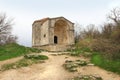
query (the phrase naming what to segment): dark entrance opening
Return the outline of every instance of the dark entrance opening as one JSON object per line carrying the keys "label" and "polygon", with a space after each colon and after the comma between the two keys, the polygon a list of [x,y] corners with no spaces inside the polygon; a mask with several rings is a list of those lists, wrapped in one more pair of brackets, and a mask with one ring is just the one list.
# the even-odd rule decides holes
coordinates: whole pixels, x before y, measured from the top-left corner
{"label": "dark entrance opening", "polygon": [[58,39],[57,36],[54,36],[54,44],[57,44],[58,43]]}

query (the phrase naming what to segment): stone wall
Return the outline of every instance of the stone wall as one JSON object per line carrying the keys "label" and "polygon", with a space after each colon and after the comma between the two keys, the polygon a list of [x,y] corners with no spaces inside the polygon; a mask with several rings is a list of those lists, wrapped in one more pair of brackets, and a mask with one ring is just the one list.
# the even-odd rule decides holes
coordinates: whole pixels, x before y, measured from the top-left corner
{"label": "stone wall", "polygon": [[49,44],[49,29],[48,31],[49,27],[49,21],[48,19],[45,23],[44,21],[44,24],[42,24],[41,28],[40,32],[41,30],[41,34],[40,37],[41,35],[40,45],[43,46],[41,45],[45,45]]}
{"label": "stone wall", "polygon": [[35,23],[34,25],[33,23],[32,32],[32,46],[39,46],[40,44],[41,36],[40,38],[41,32],[41,27],[40,23]]}

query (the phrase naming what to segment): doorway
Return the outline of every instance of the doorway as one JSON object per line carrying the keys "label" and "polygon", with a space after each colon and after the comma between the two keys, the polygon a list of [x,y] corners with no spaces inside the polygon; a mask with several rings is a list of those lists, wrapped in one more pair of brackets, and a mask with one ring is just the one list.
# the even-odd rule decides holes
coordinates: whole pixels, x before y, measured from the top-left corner
{"label": "doorway", "polygon": [[58,39],[57,36],[54,36],[54,44],[57,44],[58,43]]}

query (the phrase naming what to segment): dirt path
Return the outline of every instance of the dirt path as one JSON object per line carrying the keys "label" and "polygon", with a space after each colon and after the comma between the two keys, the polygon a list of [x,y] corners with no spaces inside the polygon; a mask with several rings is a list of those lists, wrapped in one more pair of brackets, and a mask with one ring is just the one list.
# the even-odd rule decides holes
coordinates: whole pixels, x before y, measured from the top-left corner
{"label": "dirt path", "polygon": [[13,58],[8,60],[2,61],[0,61],[0,68],[1,66],[2,65],[10,63],[13,63],[23,58],[24,57],[16,57],[18,58]]}
{"label": "dirt path", "polygon": [[[62,55],[56,56],[50,55],[54,53],[50,53],[44,52],[41,54],[47,54],[45,55],[49,56],[49,61],[48,59],[45,63],[39,64],[35,64],[31,66],[27,67],[19,68],[21,69],[14,69],[3,72],[0,72],[0,80],[68,80],[68,78],[70,78],[76,75],[81,74],[90,74],[99,75],[105,80],[120,80],[120,76],[116,74],[106,71],[98,67],[94,66],[90,66],[80,67],[78,72],[76,72],[72,73],[65,70],[62,66],[66,59],[67,60],[73,60],[77,59],[76,57],[72,57],[64,55]],[[83,58],[77,58],[80,59],[85,59]],[[4,61],[4,63],[8,63],[6,62]],[[0,64],[2,63],[1,61]],[[17,60],[16,58],[15,60]],[[13,61],[12,59],[11,61]],[[67,57],[69,58],[66,58]]]}

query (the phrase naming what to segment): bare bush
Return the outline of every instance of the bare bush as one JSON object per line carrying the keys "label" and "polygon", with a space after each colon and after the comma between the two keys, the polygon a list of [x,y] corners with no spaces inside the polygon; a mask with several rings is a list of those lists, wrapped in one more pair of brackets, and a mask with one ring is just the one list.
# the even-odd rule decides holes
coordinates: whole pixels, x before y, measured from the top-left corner
{"label": "bare bush", "polygon": [[115,43],[120,44],[120,25],[116,25],[114,30],[111,35],[111,38]]}
{"label": "bare bush", "polygon": [[18,39],[14,36],[13,35],[11,36],[12,23],[12,19],[7,19],[5,12],[4,14],[0,14],[0,45],[3,44],[14,42],[16,42],[16,39]]}
{"label": "bare bush", "polygon": [[94,41],[90,44],[92,44],[91,47],[93,50],[93,51],[97,51],[102,53],[104,56],[105,57],[109,59],[116,60],[114,59],[119,59],[120,57],[120,45],[118,45],[114,44],[111,40],[107,39],[95,39],[97,40],[92,40]]}
{"label": "bare bush", "polygon": [[82,27],[81,29],[82,26],[77,23],[75,25],[75,43],[76,43],[80,42],[78,41],[82,39],[82,34],[81,36]]}
{"label": "bare bush", "polygon": [[109,24],[111,23],[107,24],[104,24],[102,28],[101,34],[102,38],[110,39],[108,38],[110,38],[114,28],[113,24]]}
{"label": "bare bush", "polygon": [[100,36],[100,34],[99,30],[95,28],[95,25],[91,24],[87,26],[87,29],[84,29],[81,33],[81,34],[83,37],[84,38],[88,38],[92,39],[96,38]]}
{"label": "bare bush", "polygon": [[17,40],[18,39],[17,36],[11,35],[9,35],[5,42],[8,43],[15,43]]}

